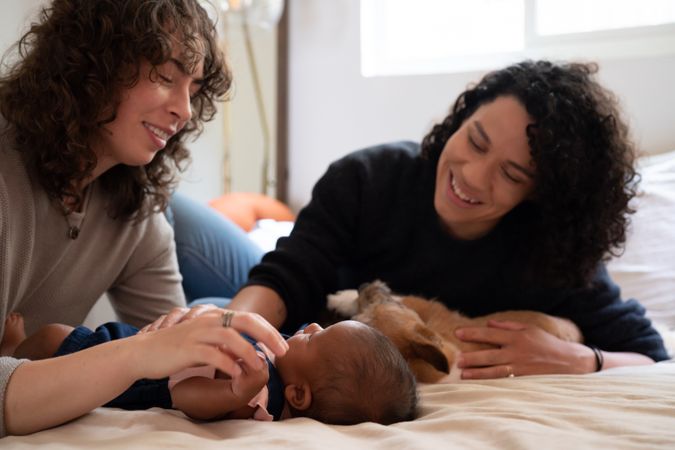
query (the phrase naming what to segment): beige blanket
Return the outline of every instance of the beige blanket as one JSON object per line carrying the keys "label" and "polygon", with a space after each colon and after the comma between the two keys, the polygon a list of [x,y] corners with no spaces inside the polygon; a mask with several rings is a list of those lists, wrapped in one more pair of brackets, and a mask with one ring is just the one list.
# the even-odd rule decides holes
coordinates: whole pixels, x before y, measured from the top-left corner
{"label": "beige blanket", "polygon": [[37,448],[62,449],[164,449],[175,448],[198,449],[340,449],[512,449],[675,449],[675,360],[645,367],[623,368],[581,376],[535,376],[476,382],[422,386],[420,416],[417,420],[386,427],[370,423],[353,426],[329,426],[307,419],[295,419],[273,423],[240,420],[209,423],[197,423],[184,418],[180,412],[157,409],[135,412],[101,408],[64,426],[23,437],[10,437],[0,440],[0,448],[27,449]]}

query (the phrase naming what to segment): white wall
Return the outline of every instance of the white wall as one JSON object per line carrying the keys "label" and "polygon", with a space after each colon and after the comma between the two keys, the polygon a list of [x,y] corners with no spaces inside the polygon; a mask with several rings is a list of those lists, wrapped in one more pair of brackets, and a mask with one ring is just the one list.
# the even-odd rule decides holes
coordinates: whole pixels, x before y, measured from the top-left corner
{"label": "white wall", "polygon": [[[359,0],[290,0],[289,156],[289,203],[296,210],[309,200],[312,186],[325,170],[330,162],[351,151],[369,145],[400,139],[420,140],[436,120],[443,117],[456,97],[469,83],[478,79],[482,73],[403,77],[365,78],[360,76],[359,35]],[[660,58],[646,58],[601,63],[599,76],[602,82],[619,96],[641,149],[651,152],[662,152],[675,148],[672,107],[675,103],[675,90],[672,86],[675,79],[675,56]]]}
{"label": "white wall", "polygon": [[[225,48],[234,79],[233,99],[226,107],[226,141],[228,162],[225,167],[226,192],[263,192],[262,167],[264,147],[263,130],[255,95],[251,63],[245,50],[244,36],[240,25],[235,22],[229,26],[224,34],[227,42]],[[250,31],[254,56],[259,75],[266,118],[269,128],[269,142],[270,166],[268,170],[268,185],[264,193],[274,196],[276,191],[274,187],[276,140],[276,123],[275,116],[277,107],[276,96],[276,52],[277,38],[275,30],[251,25]]]}
{"label": "white wall", "polygon": [[0,12],[0,50],[3,54],[18,38],[27,27],[26,21],[43,1],[41,0],[4,0],[2,4]]}

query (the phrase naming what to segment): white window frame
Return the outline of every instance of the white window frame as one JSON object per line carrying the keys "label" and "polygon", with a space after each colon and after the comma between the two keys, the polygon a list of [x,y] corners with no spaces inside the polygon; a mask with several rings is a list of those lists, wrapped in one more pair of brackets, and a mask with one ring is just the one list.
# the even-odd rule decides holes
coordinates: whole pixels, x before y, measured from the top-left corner
{"label": "white window frame", "polygon": [[[675,24],[669,24],[543,36],[536,33],[534,24],[536,0],[525,0],[525,49],[521,51],[462,56],[458,58],[418,60],[413,64],[409,61],[386,58],[384,33],[376,27],[383,25],[376,20],[388,0],[361,0],[361,72],[364,77],[468,72],[494,69],[524,59],[541,59],[587,61],[600,61],[641,57],[650,57],[675,54]],[[647,7],[649,0],[643,0]],[[411,2],[412,9],[416,2]]]}

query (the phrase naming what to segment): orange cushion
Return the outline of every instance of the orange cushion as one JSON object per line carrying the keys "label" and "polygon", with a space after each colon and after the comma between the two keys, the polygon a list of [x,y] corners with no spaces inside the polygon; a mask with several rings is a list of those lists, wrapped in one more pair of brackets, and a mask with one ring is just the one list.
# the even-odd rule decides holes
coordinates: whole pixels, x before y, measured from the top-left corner
{"label": "orange cushion", "polygon": [[262,194],[254,193],[229,193],[210,201],[209,205],[238,225],[247,232],[251,231],[254,227],[257,221],[263,219],[273,219],[279,221],[295,221],[295,216],[288,206],[281,202],[275,199]]}

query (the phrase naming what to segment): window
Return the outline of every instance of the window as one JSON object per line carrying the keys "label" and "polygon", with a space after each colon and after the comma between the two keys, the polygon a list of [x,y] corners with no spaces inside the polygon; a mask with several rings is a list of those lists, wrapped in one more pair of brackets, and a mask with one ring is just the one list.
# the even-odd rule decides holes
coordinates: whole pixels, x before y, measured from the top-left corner
{"label": "window", "polygon": [[452,72],[489,69],[526,58],[594,60],[675,53],[675,0],[669,0],[432,0],[361,0],[361,52],[362,72],[364,76],[399,75]]}

